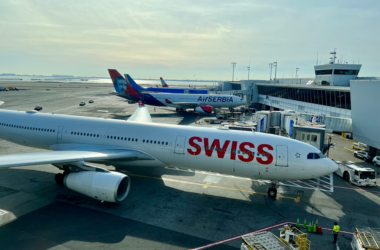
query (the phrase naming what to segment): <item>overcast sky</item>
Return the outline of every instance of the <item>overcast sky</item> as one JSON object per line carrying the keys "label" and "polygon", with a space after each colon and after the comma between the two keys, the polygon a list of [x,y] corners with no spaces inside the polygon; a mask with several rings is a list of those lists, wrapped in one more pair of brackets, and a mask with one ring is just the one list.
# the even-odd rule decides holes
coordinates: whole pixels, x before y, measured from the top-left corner
{"label": "overcast sky", "polygon": [[277,77],[292,77],[296,67],[300,68],[299,77],[314,77],[313,67],[317,59],[317,50],[321,62],[326,63],[330,52],[337,48],[337,57],[344,56],[349,63],[360,61],[363,65],[359,76],[380,76],[379,44],[380,0],[353,1],[347,0],[323,1],[288,0],[274,1],[227,1],[221,0],[163,1],[67,0],[0,0],[0,73],[33,74],[68,74],[84,76],[108,76],[107,68],[116,68],[122,73],[129,73],[132,77],[192,79],[232,79],[232,71],[231,62],[237,62],[235,76],[238,80],[247,78],[247,65],[251,63],[251,79],[269,79],[269,70],[268,63],[278,61]]}

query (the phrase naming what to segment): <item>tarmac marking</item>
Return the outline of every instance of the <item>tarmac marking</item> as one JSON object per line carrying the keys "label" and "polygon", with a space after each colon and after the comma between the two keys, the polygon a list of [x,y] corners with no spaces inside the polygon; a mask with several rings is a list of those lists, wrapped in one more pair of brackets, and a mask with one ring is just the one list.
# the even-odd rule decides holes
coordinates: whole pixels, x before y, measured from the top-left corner
{"label": "tarmac marking", "polygon": [[[162,180],[174,182],[184,183],[194,185],[202,186],[205,188],[209,187],[227,190],[237,191],[247,193],[255,194],[259,194],[267,196],[269,195],[266,193],[257,192],[253,191],[239,189],[233,188],[223,187],[212,185],[211,184],[211,183],[204,184],[200,183],[186,181],[178,180],[167,178],[164,177],[164,178],[148,176],[138,175],[132,174],[128,174],[131,176],[146,178],[148,178]],[[277,193],[276,199],[280,198],[291,199],[296,201],[298,203],[297,198],[285,196],[278,194]]]}
{"label": "tarmac marking", "polygon": [[354,152],[356,151],[345,147],[343,148],[352,152]]}
{"label": "tarmac marking", "polygon": [[[179,171],[183,171],[187,172],[198,173],[209,175],[220,176],[230,178],[245,180],[253,181],[257,181],[261,184],[262,183],[266,183],[268,184],[272,182],[265,180],[259,180],[241,177],[232,176],[232,175],[215,174],[210,172],[200,171],[196,171],[188,169],[182,169],[175,167],[164,167],[167,169]],[[314,186],[308,185],[307,183],[299,181],[296,181],[279,182],[282,186],[299,187],[306,189],[316,190],[323,191],[327,191],[333,192],[331,188],[330,189],[330,190],[321,189]],[[298,182],[303,184],[308,186],[300,186],[294,182]],[[332,178],[331,180],[330,184],[332,184]],[[327,186],[332,186],[330,185],[324,185]],[[324,178],[328,178],[330,177],[326,177]]]}
{"label": "tarmac marking", "polygon": [[212,183],[207,183],[207,184],[202,187],[205,188],[206,188],[210,186],[211,184]]}

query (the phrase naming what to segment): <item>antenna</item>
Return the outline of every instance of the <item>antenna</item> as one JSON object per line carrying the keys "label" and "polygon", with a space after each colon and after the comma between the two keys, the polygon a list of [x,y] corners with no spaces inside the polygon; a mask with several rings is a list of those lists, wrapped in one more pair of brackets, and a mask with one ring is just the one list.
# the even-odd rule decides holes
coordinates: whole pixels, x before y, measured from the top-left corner
{"label": "antenna", "polygon": [[317,53],[317,58],[316,65],[318,65],[318,50]]}
{"label": "antenna", "polygon": [[248,71],[248,79],[249,81],[250,68],[250,60],[249,62],[249,66],[247,67]]}
{"label": "antenna", "polygon": [[233,70],[232,81],[234,81],[234,68],[235,68],[237,63],[235,62],[230,63],[232,64]]}

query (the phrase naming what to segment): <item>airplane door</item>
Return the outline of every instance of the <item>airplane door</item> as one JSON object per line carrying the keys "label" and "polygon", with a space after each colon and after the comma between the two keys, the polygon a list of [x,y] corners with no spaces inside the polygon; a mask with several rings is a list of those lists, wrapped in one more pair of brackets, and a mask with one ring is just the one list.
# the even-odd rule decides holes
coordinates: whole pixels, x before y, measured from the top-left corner
{"label": "airplane door", "polygon": [[179,136],[181,135],[177,136],[175,147],[174,153],[177,154],[184,154],[184,152],[186,137],[184,136]]}
{"label": "airplane door", "polygon": [[277,166],[288,166],[288,151],[287,146],[277,146],[276,165]]}
{"label": "airplane door", "polygon": [[58,141],[60,139],[62,139],[63,127],[64,126],[59,126],[57,136]]}

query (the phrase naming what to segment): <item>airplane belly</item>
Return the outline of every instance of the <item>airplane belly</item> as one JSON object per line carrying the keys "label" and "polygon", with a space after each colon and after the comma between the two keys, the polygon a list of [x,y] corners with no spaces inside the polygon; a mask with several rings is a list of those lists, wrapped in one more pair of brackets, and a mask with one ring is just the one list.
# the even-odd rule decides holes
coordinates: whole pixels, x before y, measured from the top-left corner
{"label": "airplane belly", "polygon": [[259,175],[261,179],[272,180],[288,180],[289,178],[289,167],[277,166],[274,164],[270,164],[268,165],[260,165],[259,170]]}
{"label": "airplane belly", "polygon": [[245,162],[238,160],[236,160],[234,164],[234,175],[243,177],[254,178],[259,178],[259,165],[254,161],[249,162]]}

